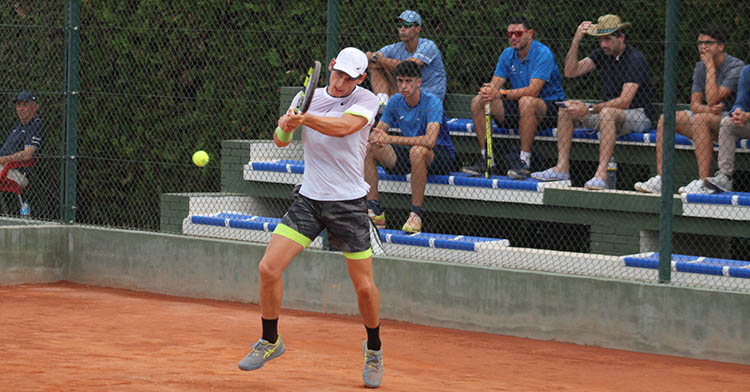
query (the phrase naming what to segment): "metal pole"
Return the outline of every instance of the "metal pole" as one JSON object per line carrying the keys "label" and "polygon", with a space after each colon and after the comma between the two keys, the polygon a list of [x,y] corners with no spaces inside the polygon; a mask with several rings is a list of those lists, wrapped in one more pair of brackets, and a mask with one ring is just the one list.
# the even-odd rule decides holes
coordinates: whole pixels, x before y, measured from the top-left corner
{"label": "metal pole", "polygon": [[659,245],[659,283],[669,283],[671,279],[671,265],[673,222],[674,161],[676,86],[679,16],[679,0],[667,0],[666,11],[666,19],[664,81],[664,121],[662,147],[662,178]]}
{"label": "metal pole", "polygon": [[77,172],[77,128],[79,81],[78,77],[79,69],[80,25],[80,0],[68,0],[65,31],[66,41],[66,63],[65,82],[66,86],[65,107],[65,139],[63,193],[61,208],[63,220],[68,223],[75,223]]}
{"label": "metal pole", "polygon": [[[328,0],[327,17],[327,29],[326,52],[326,62],[325,64],[326,68],[331,59],[335,57],[339,50],[339,43],[338,38],[340,30],[339,9],[339,0]],[[330,77],[330,71],[327,71],[327,78]]]}

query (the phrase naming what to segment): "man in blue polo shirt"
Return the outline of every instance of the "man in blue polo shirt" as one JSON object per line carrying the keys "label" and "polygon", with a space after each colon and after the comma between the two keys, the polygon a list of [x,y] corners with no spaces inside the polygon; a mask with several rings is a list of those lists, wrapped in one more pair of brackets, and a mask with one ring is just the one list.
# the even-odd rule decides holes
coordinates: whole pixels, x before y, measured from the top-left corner
{"label": "man in blue polo shirt", "polygon": [[[17,95],[15,105],[16,111],[19,121],[15,124],[0,150],[0,166],[8,162],[19,161],[28,161],[34,158],[35,155],[41,148],[44,136],[44,128],[40,119],[37,115],[38,107],[35,95],[29,91],[22,91]],[[8,171],[7,178],[19,184],[20,188],[23,189],[27,187],[29,182],[27,176],[27,172],[25,168],[13,169]]]}
{"label": "man in blue polo shirt", "polygon": [[[422,227],[422,214],[421,207],[423,202],[427,175],[446,174],[452,171],[455,165],[455,153],[448,130],[441,126],[443,121],[443,103],[434,95],[420,89],[421,82],[420,69],[416,62],[404,61],[396,67],[397,80],[399,92],[390,99],[378,124],[370,133],[365,160],[365,179],[370,188],[367,194],[369,214],[378,228],[385,228],[385,215],[379,203],[377,164],[381,165],[387,173],[401,175],[410,173],[412,210],[401,230],[408,232],[420,232]],[[401,136],[389,135],[386,131],[392,127],[400,129]]]}
{"label": "man in blue polo shirt", "polygon": [[[565,108],[560,109],[558,124],[558,165],[544,171],[533,173],[531,177],[544,181],[569,180],[569,156],[574,124],[599,130],[599,163],[594,176],[584,184],[585,188],[593,190],[607,189],[606,178],[607,168],[614,151],[615,141],[618,136],[633,132],[642,132],[650,128],[653,117],[651,102],[652,89],[648,64],[641,52],[625,42],[625,33],[621,30],[631,23],[623,23],[618,16],[609,14],[599,17],[597,25],[585,20],[578,27],[565,60],[565,76],[571,79],[598,69],[601,83],[602,102],[590,106],[578,100],[565,101]],[[579,41],[587,34],[598,37],[600,46],[587,57],[578,61]]]}
{"label": "man in blue polo shirt", "polygon": [[[500,56],[492,80],[481,88],[478,94],[472,101],[471,107],[473,124],[483,158],[473,165],[462,168],[463,172],[473,175],[481,175],[487,168],[485,137],[485,104],[489,102],[492,116],[499,125],[508,128],[519,128],[521,143],[521,155],[510,154],[508,176],[518,179],[528,178],[533,143],[538,127],[549,128],[556,126],[558,108],[554,102],[565,100],[559,69],[552,52],[548,47],[533,39],[534,31],[527,19],[520,17],[515,19],[509,25],[506,33],[511,47],[504,50]],[[500,90],[507,80],[510,84],[510,90]]]}
{"label": "man in blue polo shirt", "polygon": [[370,60],[368,71],[370,75],[372,90],[378,97],[383,108],[390,96],[399,91],[393,75],[397,66],[403,61],[408,60],[416,62],[422,69],[422,83],[421,90],[433,94],[443,101],[446,91],[446,76],[442,56],[436,44],[431,40],[419,37],[422,30],[422,18],[416,11],[406,10],[401,14],[397,20],[401,42],[394,43],[386,46],[375,52],[365,53]]}

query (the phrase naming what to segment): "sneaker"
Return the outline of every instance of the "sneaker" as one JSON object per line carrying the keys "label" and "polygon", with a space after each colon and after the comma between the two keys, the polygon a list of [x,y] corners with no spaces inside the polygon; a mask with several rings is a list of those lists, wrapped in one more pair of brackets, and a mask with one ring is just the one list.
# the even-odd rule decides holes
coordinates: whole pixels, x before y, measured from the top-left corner
{"label": "sneaker", "polygon": [[607,185],[605,181],[596,177],[593,177],[593,178],[589,180],[584,184],[584,188],[591,190],[603,190],[608,189]]}
{"label": "sneaker", "polygon": [[368,209],[368,215],[373,222],[376,228],[381,229],[385,229],[386,227],[386,222],[385,213],[383,212],[379,215],[375,215],[374,211],[370,209]]}
{"label": "sneaker", "polygon": [[483,176],[485,173],[487,168],[487,164],[486,160],[479,160],[471,165],[462,167],[461,171],[472,176]]}
{"label": "sneaker", "polygon": [[363,347],[364,361],[363,378],[365,386],[369,388],[378,388],[382,380],[384,371],[383,366],[382,350],[375,351],[367,349],[367,341],[365,340]]}
{"label": "sneaker", "polygon": [[518,157],[513,157],[515,158],[510,158],[510,168],[507,172],[507,176],[508,176],[514,179],[523,179],[528,178],[530,174],[529,165]]}
{"label": "sneaker", "polygon": [[281,355],[285,352],[285,347],[281,338],[280,334],[275,345],[263,339],[261,339],[252,346],[252,350],[248,353],[246,357],[241,360],[238,365],[241,370],[247,370],[245,371],[254,370],[260,368],[267,362]]}
{"label": "sneaker", "polygon": [[655,176],[644,182],[636,182],[634,185],[635,190],[645,193],[660,194],[661,190],[661,185],[662,183],[660,174]]}
{"label": "sneaker", "polygon": [[410,212],[409,217],[402,227],[402,231],[410,233],[416,233],[421,232],[422,225],[422,221],[420,217],[415,212]]}
{"label": "sneaker", "polygon": [[531,174],[531,177],[536,179],[540,181],[563,181],[571,179],[569,173],[563,173],[557,172],[554,168],[550,168],[540,172],[535,172]]}
{"label": "sneaker", "polygon": [[705,186],[704,180],[697,179],[690,182],[690,183],[685,186],[679,188],[678,192],[681,194],[710,194],[715,192],[715,191]]}
{"label": "sneaker", "polygon": [[715,190],[722,192],[731,192],[733,189],[733,181],[732,177],[720,172],[717,172],[714,177],[709,177],[704,181],[704,185],[709,188]]}

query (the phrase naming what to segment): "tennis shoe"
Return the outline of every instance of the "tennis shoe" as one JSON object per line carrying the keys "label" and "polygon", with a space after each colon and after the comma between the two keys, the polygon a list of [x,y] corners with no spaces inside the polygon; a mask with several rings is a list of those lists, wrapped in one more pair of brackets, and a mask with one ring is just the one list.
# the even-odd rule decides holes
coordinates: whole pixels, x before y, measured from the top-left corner
{"label": "tennis shoe", "polygon": [[409,217],[402,227],[402,231],[410,233],[416,233],[421,232],[422,226],[422,220],[419,215],[411,211]]}
{"label": "tennis shoe", "polygon": [[678,192],[681,194],[710,194],[715,192],[715,191],[705,186],[704,180],[699,179],[695,179],[685,186],[679,188]]}
{"label": "tennis shoe", "polygon": [[382,380],[384,371],[383,366],[382,350],[375,351],[367,348],[367,340],[365,340],[363,347],[364,361],[363,378],[365,386],[369,388],[378,388]]}
{"label": "tennis shoe", "polygon": [[540,172],[535,172],[531,174],[531,177],[540,181],[563,181],[571,179],[569,173],[563,173],[557,172],[554,168],[550,168]]}
{"label": "tennis shoe", "polygon": [[639,191],[639,192],[655,194],[660,194],[662,181],[660,174],[650,178],[644,182],[636,182],[634,185],[635,190]]}
{"label": "tennis shoe", "polygon": [[596,177],[593,177],[588,181],[584,184],[584,188],[591,190],[603,190],[608,189],[607,185],[605,181]]}
{"label": "tennis shoe", "polygon": [[377,229],[385,229],[386,227],[386,220],[385,213],[383,212],[377,216],[372,209],[368,209],[368,215]]}
{"label": "tennis shoe", "polygon": [[479,160],[473,164],[462,167],[461,171],[472,176],[483,176],[487,168],[487,163],[486,159],[482,159],[484,160]]}
{"label": "tennis shoe", "polygon": [[708,177],[704,182],[705,186],[716,191],[723,192],[732,192],[733,188],[733,181],[732,177],[720,172],[717,172],[714,177]]}
{"label": "tennis shoe", "polygon": [[263,339],[261,339],[253,345],[251,350],[246,357],[241,360],[238,365],[241,370],[249,371],[259,369],[267,362],[281,355],[285,352],[285,347],[280,336],[278,336],[276,343],[271,343]]}
{"label": "tennis shoe", "polygon": [[507,172],[507,176],[516,179],[524,179],[528,178],[530,174],[529,165],[518,157],[513,157],[515,158],[510,158],[510,168]]}

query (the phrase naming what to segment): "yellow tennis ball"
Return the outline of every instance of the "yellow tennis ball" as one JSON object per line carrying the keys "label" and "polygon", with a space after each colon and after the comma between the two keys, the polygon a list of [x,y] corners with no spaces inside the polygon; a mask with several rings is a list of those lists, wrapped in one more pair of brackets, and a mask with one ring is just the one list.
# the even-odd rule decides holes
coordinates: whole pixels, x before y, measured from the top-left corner
{"label": "yellow tennis ball", "polygon": [[205,151],[201,150],[195,152],[192,156],[193,163],[198,166],[201,167],[205,166],[209,161],[209,156]]}

